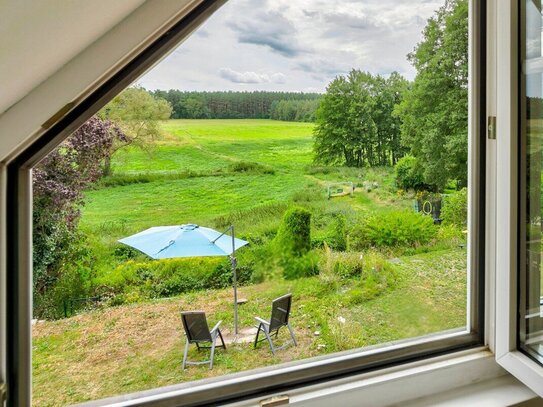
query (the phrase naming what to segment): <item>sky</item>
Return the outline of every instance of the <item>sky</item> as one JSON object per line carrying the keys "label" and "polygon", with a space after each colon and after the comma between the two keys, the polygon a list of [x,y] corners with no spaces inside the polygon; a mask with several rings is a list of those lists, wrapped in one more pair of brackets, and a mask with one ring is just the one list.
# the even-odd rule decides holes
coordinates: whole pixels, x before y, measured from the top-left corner
{"label": "sky", "polygon": [[255,90],[282,91],[324,92],[328,83],[338,75],[344,74],[354,68],[386,76],[395,70],[411,80],[416,75],[406,56],[422,38],[422,32],[427,21],[445,1],[443,0],[229,0],[191,36],[136,83],[147,89],[177,89],[191,91],[209,91],[218,90],[251,91]]}

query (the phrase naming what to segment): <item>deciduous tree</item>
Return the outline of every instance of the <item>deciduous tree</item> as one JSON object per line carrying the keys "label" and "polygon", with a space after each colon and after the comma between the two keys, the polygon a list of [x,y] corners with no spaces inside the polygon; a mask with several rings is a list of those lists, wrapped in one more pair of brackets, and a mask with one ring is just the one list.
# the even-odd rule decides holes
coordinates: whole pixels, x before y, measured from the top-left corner
{"label": "deciduous tree", "polygon": [[33,170],[33,248],[34,292],[39,295],[43,293],[56,282],[61,275],[66,260],[75,248],[78,237],[76,229],[80,216],[80,208],[83,203],[83,191],[102,176],[102,162],[111,155],[113,147],[117,142],[121,143],[126,142],[127,137],[121,130],[110,122],[102,120],[97,117],[92,117],[58,147],[46,156]]}
{"label": "deciduous tree", "polygon": [[314,143],[315,161],[327,164],[337,164],[358,167],[392,165],[402,156],[405,150],[399,143],[400,120],[392,114],[395,106],[401,99],[402,93],[408,82],[396,72],[387,78],[353,69],[348,75],[336,77],[328,86],[316,115],[316,124],[314,132]]}
{"label": "deciduous tree", "polygon": [[[169,119],[172,113],[172,107],[170,103],[164,99],[151,94],[143,88],[134,87],[126,89],[117,96],[99,112],[99,116],[103,119],[111,121],[121,128],[126,136],[126,139],[122,141],[118,140],[113,143],[111,156],[117,152],[117,151],[129,145],[134,146],[148,152],[152,151],[156,141],[160,138],[161,132],[159,121]],[[110,175],[111,171],[110,160],[107,158],[104,163],[105,173]]]}
{"label": "deciduous tree", "polygon": [[422,167],[426,183],[435,185],[442,190],[450,180],[456,181],[458,187],[465,186],[467,181],[467,155],[468,69],[467,65],[468,29],[468,0],[449,0],[429,21],[424,30],[424,38],[408,57],[417,71],[416,78],[406,93],[396,112],[401,119],[401,142],[418,161]]}

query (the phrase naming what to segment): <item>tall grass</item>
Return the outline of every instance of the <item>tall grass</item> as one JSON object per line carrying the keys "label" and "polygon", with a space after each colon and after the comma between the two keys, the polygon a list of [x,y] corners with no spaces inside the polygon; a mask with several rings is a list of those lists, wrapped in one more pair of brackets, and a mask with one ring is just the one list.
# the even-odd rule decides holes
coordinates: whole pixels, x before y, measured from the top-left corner
{"label": "tall grass", "polygon": [[180,180],[192,178],[213,177],[240,174],[256,174],[275,175],[275,170],[271,167],[252,162],[240,161],[230,165],[224,169],[218,169],[207,171],[195,171],[191,170],[177,171],[130,173],[117,173],[103,178],[95,185],[95,189],[129,185],[134,184],[142,184],[161,181],[167,181]]}
{"label": "tall grass", "polygon": [[[220,228],[225,228],[233,224],[236,225],[253,225],[253,226],[273,223],[278,225],[279,219],[287,209],[289,205],[287,202],[274,202],[265,204],[253,207],[254,208],[236,210],[212,219],[211,223]],[[275,220],[272,222],[269,220]]]}

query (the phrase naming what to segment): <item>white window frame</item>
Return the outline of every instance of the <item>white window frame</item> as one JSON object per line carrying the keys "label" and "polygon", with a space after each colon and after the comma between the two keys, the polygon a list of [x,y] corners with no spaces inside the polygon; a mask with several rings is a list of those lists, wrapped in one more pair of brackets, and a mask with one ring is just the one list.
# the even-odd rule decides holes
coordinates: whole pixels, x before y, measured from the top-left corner
{"label": "white window frame", "polygon": [[[303,394],[307,392],[313,392],[318,397],[322,396],[323,388],[327,389],[328,395],[334,392],[338,395],[349,390],[367,395],[377,390],[383,405],[410,399],[416,396],[430,395],[434,393],[503,375],[503,371],[499,369],[484,346],[468,351],[463,351],[451,353],[442,356],[419,360],[390,368],[357,375],[331,381],[331,377],[323,378],[323,383],[309,387],[299,388],[292,393]],[[30,138],[34,139],[44,131],[39,129],[31,132],[26,122],[22,127],[16,127],[15,121],[23,122],[22,118],[31,111],[35,111],[39,107],[45,106],[49,99],[49,93],[73,79],[73,71],[78,69],[77,61],[73,64],[68,64],[64,71],[44,83],[35,91],[31,93],[20,103],[6,115],[0,116],[0,134],[4,134],[15,129],[20,132],[15,138],[15,142],[7,141],[8,151],[0,151],[0,160],[9,161],[9,156],[30,143],[28,134],[33,134]],[[500,303],[501,307],[497,307],[496,312],[499,316],[497,325],[500,326],[503,318],[504,307],[497,295],[494,297],[494,285],[493,262],[503,266],[502,261],[506,251],[495,249],[504,247],[504,242],[497,233],[496,245],[486,243],[486,292],[485,323],[484,327],[486,342],[482,345],[488,345],[492,351],[494,344],[494,298]],[[491,221],[487,223],[487,235],[496,225],[502,233],[510,222],[497,223],[493,214],[503,215],[504,211],[510,215],[512,208],[501,205],[493,205],[493,193],[501,197],[504,192],[500,182],[499,188],[492,189],[495,180],[512,174],[501,174],[505,170],[501,163],[507,147],[498,143],[497,153],[494,159],[490,150],[487,159],[487,167],[492,171],[496,157],[500,162],[497,175],[491,171],[487,173],[487,205],[486,218]],[[174,390],[170,388],[170,392],[177,392],[177,395],[171,394],[174,398],[168,398],[166,389],[156,389],[144,394],[127,395],[116,399],[119,405],[139,404],[143,401],[140,397],[150,397],[147,405],[167,405],[168,401],[173,402],[175,396],[180,400],[186,399],[182,389]],[[18,378],[24,385],[19,387],[21,392],[18,396],[19,405],[28,405],[31,399],[30,390],[30,346],[27,341],[24,346],[27,351],[23,367],[23,371]],[[78,89],[76,83],[72,83],[78,90],[69,97],[64,95],[64,100],[77,100],[82,98],[112,75],[104,73],[100,80],[90,79],[88,87],[84,89]],[[506,18],[508,14],[504,16],[513,1],[499,0],[489,0],[489,14],[501,16],[500,21]],[[31,264],[28,248],[31,237],[29,233],[30,225],[26,222],[21,230],[28,231],[20,236],[21,242],[21,251],[19,255],[23,257],[29,269]],[[0,208],[4,215],[7,197],[5,177],[6,171],[4,166],[0,163]],[[30,334],[30,310],[28,300],[30,296],[28,292],[21,292],[22,300],[26,301],[26,306],[21,308],[24,314],[25,326],[20,328]],[[502,42],[507,38],[502,25],[499,30],[492,30],[497,26],[489,19],[489,33],[498,32],[497,41],[500,45],[498,55],[504,58]],[[5,261],[6,253],[4,245],[0,243],[0,286],[5,286],[1,278],[5,279],[6,269]],[[470,129],[478,128],[478,121],[479,113],[471,98],[470,109]],[[0,287],[0,328],[5,322],[5,294]],[[4,379],[2,368],[5,361],[5,344],[0,333],[0,380]],[[503,135],[506,131],[501,116],[503,112],[498,108],[499,124],[498,140],[506,139],[511,133]],[[4,218],[0,218],[0,242],[4,242],[6,234]],[[398,383],[407,383],[418,391],[398,391]],[[473,55],[477,55],[479,45],[470,41],[470,60],[473,60]],[[496,336],[496,347],[503,350],[502,330]],[[470,82],[472,99],[477,93],[477,82]],[[474,7],[483,2],[470,0],[470,13],[473,17]],[[478,182],[478,174],[471,172],[469,176],[470,182]],[[30,186],[26,181],[17,186],[23,191],[28,190]],[[93,50],[89,53],[82,53],[79,62],[87,58],[87,63]],[[502,109],[505,99],[501,88],[497,90],[500,97]],[[478,159],[474,156],[472,147],[469,159],[471,164]],[[208,384],[203,386],[202,391],[214,391],[212,386]],[[509,256],[506,260],[514,261],[514,252],[508,250]],[[472,321],[471,314],[477,311],[471,308],[468,312],[470,326]],[[497,77],[503,79],[505,71],[498,69]],[[476,78],[475,71],[472,64],[470,71],[472,79]],[[28,210],[30,203],[23,201],[19,203]],[[470,19],[470,31],[474,33],[474,22]],[[498,291],[503,292],[503,282],[500,282]],[[489,86],[488,95],[497,88]],[[340,355],[336,357],[349,359],[350,355]],[[28,170],[22,169],[27,174],[22,178],[28,180]],[[474,225],[475,219],[469,218],[470,225]],[[473,372],[473,374],[459,374],[463,371]],[[473,209],[473,202],[470,202],[470,214]],[[512,289],[509,285],[507,293],[512,293]],[[433,383],[431,387],[424,386],[429,382]],[[115,67],[111,66],[110,71],[115,72]],[[232,378],[235,384],[239,382],[236,378]],[[184,6],[178,13],[186,11]],[[421,393],[420,387],[427,387]],[[71,87],[63,87],[63,92]],[[505,240],[510,244],[511,238]],[[510,55],[507,61],[511,64]],[[200,2],[194,1],[192,6]],[[373,350],[365,350],[370,354]],[[459,373],[451,376],[451,372]],[[377,407],[379,403],[371,404]],[[492,55],[492,48],[488,55]],[[512,100],[511,94],[508,101]],[[470,256],[471,261],[475,256]],[[170,5],[176,2],[170,1]],[[138,24],[137,18],[134,24]],[[513,166],[511,162],[508,168]],[[287,366],[281,369],[289,369]],[[428,340],[423,338],[422,342]],[[59,98],[58,103],[63,99]],[[53,111],[46,118],[52,115]],[[508,347],[509,351],[513,348]]]}
{"label": "white window frame", "polygon": [[498,164],[496,170],[496,219],[500,220],[496,225],[496,338],[495,350],[496,359],[499,364],[543,398],[543,367],[517,349],[518,331],[517,325],[518,311],[518,300],[517,296],[518,284],[518,216],[519,210],[517,201],[519,190],[518,180],[519,94],[519,66],[520,62],[519,41],[519,3],[512,0],[497,0],[497,9],[496,56],[496,115],[498,119],[496,150],[496,160]]}

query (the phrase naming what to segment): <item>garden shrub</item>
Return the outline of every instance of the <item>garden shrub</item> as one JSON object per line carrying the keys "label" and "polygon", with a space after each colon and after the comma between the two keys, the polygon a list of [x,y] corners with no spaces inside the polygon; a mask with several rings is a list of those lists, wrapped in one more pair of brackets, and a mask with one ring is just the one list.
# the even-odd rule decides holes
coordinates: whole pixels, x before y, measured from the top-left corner
{"label": "garden shrub", "polygon": [[436,237],[438,241],[446,242],[452,244],[457,244],[465,238],[465,234],[457,226],[449,224],[441,225],[439,228]]}
{"label": "garden shrub", "polygon": [[[70,241],[65,242],[66,250],[64,254],[64,261],[57,265],[55,274],[51,273],[46,278],[42,278],[42,281],[47,281],[47,287],[35,283],[33,293],[33,317],[40,319],[56,319],[64,316],[64,303],[75,298],[89,297],[92,293],[92,280],[94,275],[93,266],[93,258],[84,239],[81,234],[76,233],[72,235]],[[34,272],[34,280],[38,276]]]}
{"label": "garden shrub", "polygon": [[280,269],[284,278],[289,279],[294,279],[314,275],[318,273],[317,261],[315,252],[310,252],[311,246],[311,214],[308,210],[299,207],[295,207],[286,211],[284,215],[276,236],[271,247],[272,260],[267,263]]}
{"label": "garden shrub", "polygon": [[333,240],[335,250],[344,251],[347,249],[347,239],[346,220],[345,216],[339,214],[336,218],[334,225],[334,242]]}
{"label": "garden shrub", "polygon": [[412,189],[416,191],[427,189],[429,187],[424,181],[423,170],[415,157],[406,155],[397,162],[394,168],[395,172],[396,187],[406,190]]}
{"label": "garden shrub", "polygon": [[464,188],[448,196],[445,201],[441,211],[441,217],[444,224],[455,225],[462,228],[466,227],[467,223],[467,190],[468,189]]}
{"label": "garden shrub", "polygon": [[323,255],[320,260],[319,267],[319,278],[321,282],[327,285],[333,285],[339,281],[340,277],[336,274],[335,270],[336,258],[334,254],[327,244],[324,241],[324,246]]}
{"label": "garden shrub", "polygon": [[412,247],[429,243],[436,235],[437,229],[431,217],[426,216],[409,211],[394,211],[375,215],[367,219],[353,228],[349,235],[349,250],[362,250],[369,247],[389,247],[410,246]]}
{"label": "garden shrub", "polygon": [[361,276],[364,270],[364,264],[360,253],[348,252],[335,252],[327,246],[325,246],[323,258],[321,259],[320,266],[320,272],[321,280],[326,281],[333,281],[337,279],[352,278],[350,277]]}
{"label": "garden shrub", "polygon": [[293,256],[302,256],[310,250],[311,246],[311,213],[306,209],[298,207],[294,207],[286,211],[284,215],[275,239],[276,244],[278,249],[284,253]]}
{"label": "garden shrub", "polygon": [[370,251],[364,253],[342,252],[334,252],[329,248],[325,246],[324,254],[320,264],[320,270],[319,277],[322,283],[334,286],[341,280],[350,279],[356,279],[356,285],[346,293],[345,300],[351,304],[358,304],[374,298],[380,295],[393,286],[395,281],[395,272],[393,266],[381,253]]}
{"label": "garden shrub", "polygon": [[284,256],[279,259],[279,265],[282,270],[282,274],[285,279],[289,280],[317,275],[319,271],[318,264],[319,263],[317,253],[310,251],[301,256]]}
{"label": "garden shrub", "polygon": [[139,256],[142,253],[137,250],[129,246],[122,244],[123,245],[119,244],[114,249],[113,253],[116,258],[120,260],[129,260]]}
{"label": "garden shrub", "polygon": [[275,174],[275,170],[273,168],[254,162],[240,161],[230,165],[229,169],[233,172],[242,173],[251,173],[268,174],[272,175]]}
{"label": "garden shrub", "polygon": [[[158,260],[139,263],[132,261],[128,261],[120,265],[109,275],[96,279],[96,284],[100,286],[99,292],[113,294],[120,297],[117,302],[122,301],[135,291],[144,298],[168,297],[192,291],[217,288],[225,288],[232,285],[232,273],[229,260],[225,258],[203,258],[189,258]],[[250,265],[237,266],[238,285],[243,285],[251,282],[253,269]]]}
{"label": "garden shrub", "polygon": [[346,219],[344,215],[340,214],[336,214],[332,222],[331,227],[331,232],[326,239],[327,244],[334,250],[339,251],[345,251],[347,247],[346,230]]}
{"label": "garden shrub", "polygon": [[352,304],[358,304],[375,298],[394,286],[396,278],[394,267],[381,253],[370,251],[365,253],[360,257],[363,264],[363,271],[356,286],[347,293],[347,301]]}
{"label": "garden shrub", "polygon": [[68,306],[70,301],[79,298],[91,297],[91,288],[89,282],[91,279],[91,270],[87,267],[75,264],[65,265],[60,276],[56,281],[52,288],[42,293],[34,292],[33,316],[40,319],[56,319],[64,317],[64,305]]}
{"label": "garden shrub", "polygon": [[[328,214],[324,217],[327,221],[324,225],[324,230],[317,231],[312,237],[311,246],[314,248],[323,248],[325,245],[336,251],[345,251],[347,247],[346,217],[341,213]],[[317,227],[320,225],[313,225]],[[320,220],[322,223],[322,218]]]}

